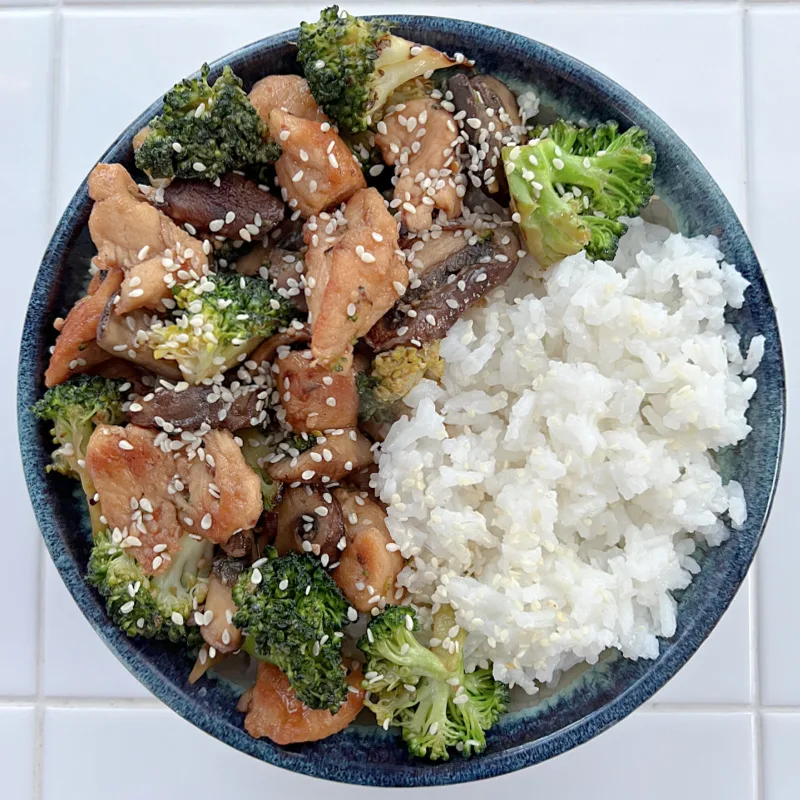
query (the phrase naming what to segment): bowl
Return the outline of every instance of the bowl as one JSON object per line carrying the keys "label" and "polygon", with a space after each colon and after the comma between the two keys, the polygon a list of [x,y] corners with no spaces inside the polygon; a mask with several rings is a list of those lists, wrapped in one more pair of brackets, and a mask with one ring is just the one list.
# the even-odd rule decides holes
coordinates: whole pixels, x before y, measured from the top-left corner
{"label": "bowl", "polygon": [[[354,724],[341,734],[317,743],[285,747],[249,737],[242,727],[242,715],[235,710],[237,691],[230,683],[205,679],[191,687],[186,680],[190,665],[186,658],[163,644],[130,639],[109,623],[101,600],[84,578],[90,539],[88,518],[78,483],[45,473],[51,447],[46,430],[34,420],[28,408],[42,393],[42,378],[54,336],[52,323],[81,293],[93,248],[86,227],[90,209],[86,181],[79,187],[58,225],[41,264],[25,322],[19,361],[18,414],[20,443],[29,492],[46,545],[61,576],[84,615],[114,654],[153,694],[193,724],[227,744],[264,761],[300,773],[338,781],[375,786],[411,787],[457,783],[495,776],[541,762],[587,741],[643,704],[680,669],[714,628],[741,584],[752,561],[769,512],[778,475],[784,430],[785,378],[775,314],[758,260],[730,204],[694,154],[660,118],[616,83],[568,55],[517,34],[469,22],[441,18],[393,16],[398,34],[452,52],[461,51],[476,59],[479,68],[507,80],[517,90],[534,86],[546,104],[567,115],[599,121],[611,118],[649,130],[657,149],[656,190],[684,235],[713,234],[719,237],[721,250],[750,282],[745,307],[730,314],[746,345],[757,332],[766,336],[766,349],[757,376],[759,387],[747,413],[752,432],[743,443],[720,454],[719,462],[724,478],[738,480],[744,488],[749,514],[746,524],[721,546],[706,553],[703,569],[680,597],[676,635],[661,642],[657,660],[628,661],[610,654],[596,665],[563,677],[559,684],[503,717],[489,734],[486,752],[469,760],[456,756],[449,762],[433,764],[410,757],[397,736],[372,724]],[[212,64],[214,77],[228,63],[248,86],[267,73],[297,71],[292,43],[299,33],[294,29],[253,43]],[[134,121],[99,160],[132,166],[132,136],[161,109],[157,101]]]}

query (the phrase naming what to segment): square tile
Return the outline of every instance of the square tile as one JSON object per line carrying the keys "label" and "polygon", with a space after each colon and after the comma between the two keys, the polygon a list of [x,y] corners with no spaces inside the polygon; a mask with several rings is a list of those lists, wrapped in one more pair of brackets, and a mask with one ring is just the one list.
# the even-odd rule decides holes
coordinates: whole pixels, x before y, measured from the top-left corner
{"label": "square tile", "polygon": [[97,635],[83,616],[64,585],[54,566],[48,559],[45,569],[45,620],[43,679],[43,694],[48,697],[150,698],[151,694],[138,682],[116,658]]}
{"label": "square tile", "polygon": [[750,651],[750,603],[751,583],[748,578],[741,588],[723,618],[695,654],[673,679],[652,699],[650,703],[748,704],[751,700]]}
{"label": "square tile", "polygon": [[49,12],[4,11],[0,9],[0,106],[7,124],[0,125],[0,168],[4,190],[0,195],[0,239],[10,245],[3,277],[7,302],[3,314],[4,346],[0,351],[0,370],[5,377],[5,389],[0,395],[0,449],[7,454],[0,469],[0,497],[9,536],[13,536],[13,566],[0,584],[0,606],[15,611],[6,615],[5,642],[13,649],[14,658],[0,658],[0,695],[30,695],[35,694],[37,602],[37,566],[40,538],[28,498],[22,471],[16,426],[16,379],[19,337],[38,264],[46,243],[46,210],[50,193],[47,173],[50,136],[50,52],[53,20]]}
{"label": "square tile", "polygon": [[[270,796],[291,796],[300,800],[313,800],[322,791],[329,800],[365,800],[386,795],[379,790],[321,782],[263,764],[219,743],[168,711],[153,710],[61,709],[47,709],[45,721],[44,800],[73,800],[76,784],[73,742],[79,741],[84,752],[93,752],[95,768],[80,774],[80,800],[105,800],[112,784],[116,800],[139,800],[157,784],[163,797],[213,796],[240,797],[266,785]],[[639,796],[646,781],[646,800],[706,800],[712,798],[751,800],[752,766],[750,754],[751,720],[749,714],[695,714],[639,713],[573,752],[527,770],[485,782],[443,788],[414,790],[412,795],[447,800],[480,800],[493,790],[509,796],[552,796],[564,800]],[[168,770],[155,754],[169,751],[171,763],[213,763],[213,770]],[[123,746],[139,767],[127,773],[124,785],[115,780],[120,750]],[[411,790],[398,793],[411,798]]]}
{"label": "square tile", "polygon": [[797,398],[800,391],[800,323],[791,301],[800,289],[800,279],[794,258],[786,258],[785,233],[794,223],[795,188],[800,177],[800,154],[794,147],[778,149],[774,145],[774,122],[779,119],[790,126],[800,122],[800,85],[786,76],[796,76],[800,70],[800,53],[797,48],[800,32],[800,9],[777,7],[753,10],[748,13],[748,67],[750,71],[750,110],[752,139],[750,147],[750,213],[753,241],[766,275],[778,315],[787,373],[788,418],[781,477],[769,524],[760,549],[760,661],[762,681],[762,701],[768,704],[800,704],[800,683],[795,666],[797,641],[800,636],[800,621],[789,599],[794,595],[797,583],[795,566],[800,559],[800,543],[796,531],[796,512],[793,493],[800,476],[800,430],[792,420],[797,411]]}
{"label": "square tile", "polygon": [[800,713],[765,713],[762,718],[762,747],[764,766],[764,787],[763,800],[796,800],[800,786],[800,764],[796,756],[800,750]]}
{"label": "square tile", "polygon": [[7,708],[0,708],[0,768],[2,772],[1,784],[4,797],[15,800],[32,797],[34,785],[34,733],[35,721],[33,708]]}

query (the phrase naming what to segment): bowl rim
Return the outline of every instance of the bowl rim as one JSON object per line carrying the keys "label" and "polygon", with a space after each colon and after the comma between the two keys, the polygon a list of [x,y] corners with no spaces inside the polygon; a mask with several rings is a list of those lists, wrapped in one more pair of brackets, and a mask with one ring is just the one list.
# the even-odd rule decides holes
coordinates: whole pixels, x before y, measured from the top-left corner
{"label": "bowl rim", "polygon": [[[21,453],[27,486],[37,521],[52,560],[78,607],[96,632],[121,663],[162,702],[198,728],[234,748],[279,767],[310,776],[342,782],[380,787],[415,787],[453,784],[493,777],[545,761],[587,741],[636,710],[677,673],[715,627],[739,589],[753,559],[770,514],[780,470],[784,444],[786,403],[785,368],[776,320],[775,329],[780,381],[779,437],[775,464],[763,518],[751,548],[740,552],[738,567],[717,603],[720,613],[707,619],[695,619],[648,671],[606,704],[568,726],[524,744],[467,760],[457,760],[411,768],[407,765],[358,764],[343,777],[340,766],[330,764],[325,757],[305,757],[269,742],[267,748],[257,745],[242,728],[214,725],[215,716],[182,693],[179,687],[162,679],[146,657],[133,649],[128,639],[114,628],[99,608],[77,562],[65,550],[56,529],[54,508],[35,499],[45,496],[46,478],[27,454],[37,450],[36,425],[28,408],[41,388],[41,376],[32,374],[37,370],[34,348],[26,346],[48,325],[34,299],[47,294],[67,249],[70,234],[82,226],[80,217],[88,202],[87,179],[83,180],[56,226],[37,273],[23,328],[19,359],[17,413]],[[396,24],[422,26],[429,35],[444,33],[460,35],[465,44],[490,32],[499,42],[524,54],[524,58],[544,68],[568,68],[571,80],[580,88],[593,88],[601,97],[612,98],[616,109],[650,129],[657,126],[667,133],[682,159],[701,171],[716,202],[725,205],[752,253],[752,246],[728,200],[692,151],[662,119],[615,81],[571,55],[523,35],[472,21],[419,15],[381,15]],[[263,50],[295,41],[299,31],[295,28],[274,34],[236,49],[210,64],[212,75],[227,64],[257,57]],[[160,110],[160,98],[143,111],[114,141],[97,161],[117,161],[121,147],[128,146],[131,136]],[[765,284],[764,299],[775,312]]]}

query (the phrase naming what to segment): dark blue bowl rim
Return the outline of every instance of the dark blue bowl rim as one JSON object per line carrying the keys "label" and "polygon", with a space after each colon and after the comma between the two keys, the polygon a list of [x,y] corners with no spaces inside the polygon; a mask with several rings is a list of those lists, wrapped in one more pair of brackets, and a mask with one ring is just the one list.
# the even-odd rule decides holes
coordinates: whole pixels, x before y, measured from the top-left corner
{"label": "dark blue bowl rim", "polygon": [[[117,637],[105,616],[97,613],[96,603],[77,563],[65,554],[55,526],[53,509],[35,501],[45,493],[46,478],[27,455],[39,447],[29,409],[41,389],[32,348],[26,347],[45,323],[33,303],[28,309],[22,335],[18,377],[18,422],[25,477],[37,520],[49,552],[71,595],[96,632],[126,668],[162,702],[199,728],[236,749],[292,771],[321,778],[372,786],[407,787],[453,784],[497,776],[547,760],[585,742],[631,713],[659,690],[682,667],[716,625],[743,582],[769,516],[780,469],[785,429],[785,381],[780,340],[775,343],[779,353],[781,395],[779,446],[766,508],[759,532],[750,550],[740,554],[741,567],[736,578],[714,602],[720,613],[693,622],[646,674],[601,708],[569,726],[520,746],[468,760],[458,760],[419,769],[365,762],[343,779],[341,769],[319,758],[297,758],[295,754],[274,745],[256,752],[254,741],[242,730],[214,726],[214,715],[198,708],[175,686],[162,680],[144,657],[132,649],[125,638]],[[575,58],[542,43],[511,32],[463,20],[411,15],[390,15],[397,24],[422,26],[431,34],[442,31],[461,36],[465,43],[486,31],[543,65],[569,67],[571,80],[604,96],[613,96],[615,106],[649,130],[657,126],[671,136],[682,159],[703,175],[713,199],[727,207],[731,221],[741,231],[741,225],[723,194],[687,145],[651,110],[608,77]],[[87,180],[83,181],[61,218],[46,251],[32,291],[32,299],[46,295],[66,250],[70,231],[79,223],[80,210],[88,204]],[[235,59],[255,58],[265,48],[296,40],[298,29],[272,35],[230,53],[212,64],[212,72]],[[105,152],[99,161],[117,161],[120,148],[133,130],[138,130],[157,113],[158,101],[136,118]]]}

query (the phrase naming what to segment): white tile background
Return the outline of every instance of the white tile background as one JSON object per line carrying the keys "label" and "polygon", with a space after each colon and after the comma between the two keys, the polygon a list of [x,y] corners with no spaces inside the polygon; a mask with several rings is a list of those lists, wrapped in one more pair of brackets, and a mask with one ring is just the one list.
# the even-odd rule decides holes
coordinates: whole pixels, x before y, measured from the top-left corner
{"label": "white tile background", "polygon": [[[133,800],[213,794],[311,797],[322,789],[331,798],[374,796],[378,791],[326,785],[263,765],[212,740],[161,707],[112,657],[83,621],[42,549],[18,464],[11,377],[16,371],[16,344],[38,260],[59,213],[95,158],[145,105],[183,74],[247,41],[290,27],[319,9],[319,2],[149,2],[0,0],[0,239],[5,243],[4,292],[11,300],[0,323],[8,345],[0,349],[0,368],[8,377],[7,391],[0,396],[0,450],[7,453],[0,493],[9,544],[0,594],[4,631],[0,646],[0,797],[4,800]],[[713,2],[582,2],[439,0],[435,13],[473,19],[531,35],[585,60],[625,85],[667,120],[694,149],[729,196],[753,238],[778,307],[787,362],[790,404],[800,385],[800,321],[789,310],[798,283],[796,258],[783,256],[793,244],[796,186],[800,177],[800,150],[795,143],[800,110],[800,2]],[[800,444],[790,422],[781,485],[756,569],[714,634],[681,673],[649,705],[594,741],[549,763],[486,783],[420,793],[471,800],[493,790],[520,797],[717,800],[797,800],[800,794],[800,674],[797,665],[800,619],[793,601],[800,542],[794,527],[791,487],[800,470]],[[355,12],[431,13],[433,3],[353,0],[346,7]],[[211,771],[190,765],[212,763]]]}

